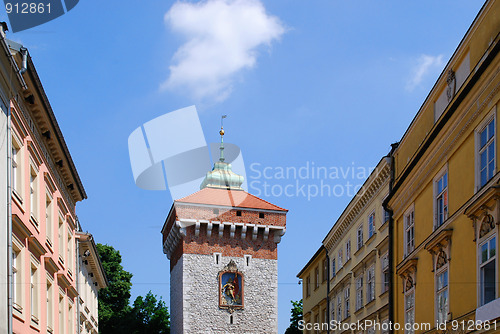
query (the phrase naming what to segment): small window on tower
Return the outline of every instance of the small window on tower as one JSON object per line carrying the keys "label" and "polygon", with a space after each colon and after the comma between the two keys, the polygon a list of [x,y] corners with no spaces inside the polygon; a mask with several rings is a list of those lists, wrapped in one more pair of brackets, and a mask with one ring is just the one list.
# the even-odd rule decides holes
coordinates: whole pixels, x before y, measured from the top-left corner
{"label": "small window on tower", "polygon": [[246,267],[250,266],[251,261],[252,257],[251,255],[244,255],[245,265],[246,266],[248,266]]}
{"label": "small window on tower", "polygon": [[259,213],[259,218],[263,219],[265,217],[264,213]]}
{"label": "small window on tower", "polygon": [[219,214],[219,209],[213,209],[213,214]]}
{"label": "small window on tower", "polygon": [[213,253],[214,258],[214,262],[217,266],[220,263],[221,259],[221,253]]}
{"label": "small window on tower", "polygon": [[236,212],[236,216],[241,216],[242,214],[241,210],[237,210]]}
{"label": "small window on tower", "polygon": [[230,315],[230,324],[233,324],[234,323],[233,316],[234,315]]}

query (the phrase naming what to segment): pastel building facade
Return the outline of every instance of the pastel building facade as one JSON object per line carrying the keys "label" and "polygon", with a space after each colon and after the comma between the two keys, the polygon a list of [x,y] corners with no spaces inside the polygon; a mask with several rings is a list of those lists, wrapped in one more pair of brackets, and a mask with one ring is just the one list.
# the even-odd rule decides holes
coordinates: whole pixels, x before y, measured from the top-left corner
{"label": "pastel building facade", "polygon": [[383,207],[383,201],[389,194],[390,168],[390,157],[383,157],[360,189],[336,221],[324,239],[322,245],[298,275],[303,286],[303,301],[304,333],[351,333],[351,328],[342,328],[341,323],[350,324],[359,322],[375,324],[366,328],[366,333],[387,333],[389,317],[389,295],[390,281],[389,258],[390,254],[389,239],[389,214]]}
{"label": "pastel building facade", "polygon": [[[10,322],[8,332],[17,333],[84,333],[80,313],[81,308],[92,304],[93,333],[97,333],[97,304],[90,294],[85,295],[81,291],[105,287],[106,283],[101,267],[82,265],[79,250],[81,235],[81,228],[75,212],[76,203],[86,198],[86,194],[49,102],[28,51],[15,42],[5,40],[15,64],[14,72],[19,74],[19,87],[13,87],[10,102],[9,138],[10,146],[8,158],[10,170],[10,226],[8,245],[10,255],[8,261],[9,294],[8,303]],[[87,274],[86,270],[95,272],[95,278],[91,281],[82,280],[80,273]],[[85,261],[100,261],[94,250]]]}
{"label": "pastel building facade", "polygon": [[[330,260],[330,281],[328,294],[329,306],[329,320],[338,323],[358,323],[375,324],[366,328],[365,332],[369,334],[382,333],[388,333],[389,307],[389,216],[382,206],[383,200],[389,195],[389,183],[390,169],[389,158],[383,157],[360,189],[337,220],[323,241]],[[331,333],[347,333],[351,331],[339,326],[332,328]]]}
{"label": "pastel building facade", "polygon": [[[476,332],[499,332],[500,306],[499,261],[498,261],[500,205],[498,157],[500,153],[497,136],[499,122],[500,78],[500,0],[487,0],[483,6],[413,120],[394,152],[394,187],[386,202],[387,208],[393,212],[393,290],[394,322],[410,326],[401,330],[407,333]],[[427,328],[418,327],[421,323],[429,324]]]}
{"label": "pastel building facade", "polygon": [[[297,277],[301,280],[303,300],[303,319],[305,324],[320,324],[329,322],[328,296],[327,283],[329,276],[328,272],[329,268],[326,250],[322,244],[321,246],[300,272],[298,273]],[[311,329],[304,330],[305,333],[313,333],[317,331],[313,329],[314,325]]]}

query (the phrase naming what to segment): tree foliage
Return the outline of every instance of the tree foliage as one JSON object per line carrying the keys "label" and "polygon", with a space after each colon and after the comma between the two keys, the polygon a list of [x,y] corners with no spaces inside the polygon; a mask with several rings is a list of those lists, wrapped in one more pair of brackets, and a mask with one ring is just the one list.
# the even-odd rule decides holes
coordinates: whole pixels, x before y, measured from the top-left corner
{"label": "tree foliage", "polygon": [[126,326],[125,321],[130,310],[129,301],[131,296],[130,292],[132,284],[131,282],[132,274],[124,270],[121,264],[122,259],[119,251],[115,250],[112,246],[99,244],[96,245],[103,267],[104,271],[108,281],[108,287],[99,290],[98,297],[99,301],[98,305],[99,317],[99,332],[107,334],[120,334],[126,332]]}
{"label": "tree foliage", "polygon": [[290,325],[285,332],[285,334],[300,334],[303,332],[300,330],[298,325],[299,321],[303,319],[303,306],[302,299],[298,301],[291,301],[292,305],[290,321]]}
{"label": "tree foliage", "polygon": [[124,333],[139,334],[166,334],[170,333],[170,318],[168,310],[163,300],[159,299],[149,291],[145,297],[139,296],[136,299],[132,307],[129,304],[131,295],[130,291],[132,286],[131,280],[132,274],[124,270],[121,264],[122,259],[119,251],[108,245],[96,244],[97,248],[108,282],[108,287],[100,290],[98,296],[99,302],[98,306],[99,314],[99,333],[104,334],[120,334]]}
{"label": "tree foliage", "polygon": [[132,317],[130,318],[133,323],[131,327],[131,333],[136,334],[148,334],[153,333],[162,334],[166,334],[170,333],[170,318],[168,310],[163,300],[159,299],[149,291],[145,298],[138,296],[134,302],[131,313]]}

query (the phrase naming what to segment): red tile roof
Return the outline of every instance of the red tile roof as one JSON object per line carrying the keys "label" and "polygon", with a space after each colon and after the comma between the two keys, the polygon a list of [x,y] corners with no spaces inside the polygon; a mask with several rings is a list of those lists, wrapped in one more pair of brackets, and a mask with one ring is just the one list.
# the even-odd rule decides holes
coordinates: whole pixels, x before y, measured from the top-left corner
{"label": "red tile roof", "polygon": [[224,206],[244,208],[248,208],[266,210],[282,211],[286,212],[289,211],[268,202],[258,197],[241,190],[234,190],[220,189],[207,187],[195,193],[175,201],[175,203],[183,203],[204,204],[218,206]]}

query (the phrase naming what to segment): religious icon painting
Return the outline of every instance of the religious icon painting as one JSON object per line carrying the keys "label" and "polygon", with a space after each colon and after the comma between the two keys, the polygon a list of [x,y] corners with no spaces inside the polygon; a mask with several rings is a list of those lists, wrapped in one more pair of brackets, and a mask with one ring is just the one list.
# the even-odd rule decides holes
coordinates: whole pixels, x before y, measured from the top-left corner
{"label": "religious icon painting", "polygon": [[219,306],[222,308],[243,308],[244,279],[241,273],[237,271],[223,271],[219,273]]}

